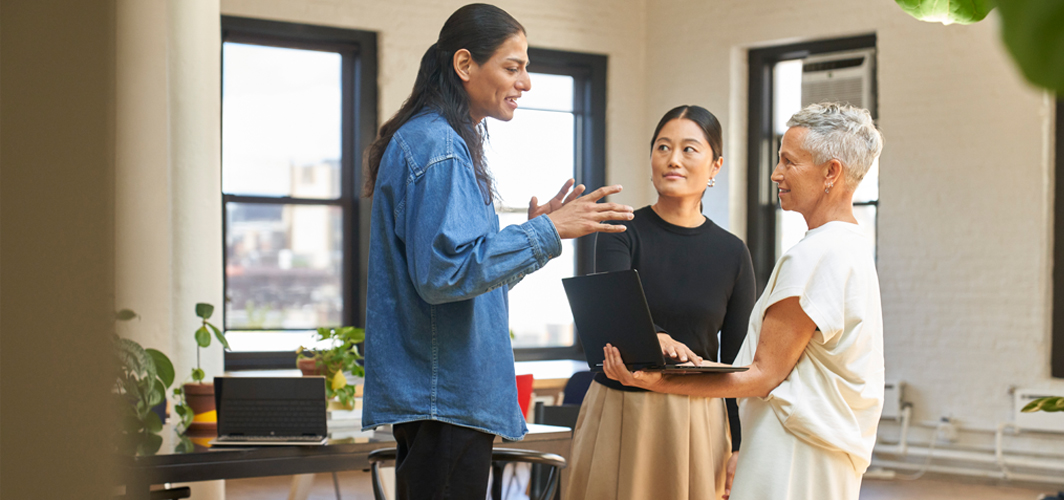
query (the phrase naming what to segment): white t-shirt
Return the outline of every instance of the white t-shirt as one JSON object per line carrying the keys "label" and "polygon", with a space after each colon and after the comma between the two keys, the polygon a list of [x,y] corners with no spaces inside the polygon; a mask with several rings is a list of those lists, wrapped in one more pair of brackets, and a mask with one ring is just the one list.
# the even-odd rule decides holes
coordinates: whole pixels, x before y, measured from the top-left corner
{"label": "white t-shirt", "polygon": [[858,475],[866,471],[871,458],[884,397],[884,368],[880,290],[871,243],[855,224],[835,220],[811,230],[777,262],[764,292],[753,308],[747,336],[735,361],[735,365],[748,365],[753,361],[765,314],[770,305],[790,297],[799,297],[800,306],[818,328],[790,375],[762,401],[770,406],[784,428],[799,439],[818,447],[847,453]]}

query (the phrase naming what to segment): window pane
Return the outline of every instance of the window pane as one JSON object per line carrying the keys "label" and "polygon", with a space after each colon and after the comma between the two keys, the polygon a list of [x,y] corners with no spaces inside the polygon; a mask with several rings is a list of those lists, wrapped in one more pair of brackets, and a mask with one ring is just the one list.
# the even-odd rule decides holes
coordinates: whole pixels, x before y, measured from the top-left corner
{"label": "window pane", "polygon": [[858,203],[863,202],[878,201],[879,187],[878,179],[879,175],[879,159],[876,158],[855,192],[853,201]]}
{"label": "window pane", "polygon": [[[561,282],[561,278],[572,277],[575,272],[575,247],[572,240],[562,240],[562,256],[550,261],[542,268],[528,275],[515,287],[509,293],[509,303],[510,327],[514,334],[513,344],[514,348],[571,346],[574,342],[573,320],[568,302]],[[527,222],[527,213],[500,213],[500,227]]]}
{"label": "window pane", "polygon": [[875,250],[877,242],[876,233],[876,224],[877,206],[873,205],[854,206],[854,215],[858,222],[859,226],[862,230],[871,240]]}
{"label": "window pane", "polygon": [[535,195],[541,203],[553,198],[566,180],[574,177],[574,115],[570,113],[526,110],[518,109],[511,121],[505,122],[489,119],[488,127],[490,139],[486,154],[503,206],[527,210],[529,200]]}
{"label": "window pane", "polygon": [[537,73],[530,73],[532,85],[532,90],[524,93],[518,101],[520,108],[573,112],[573,97],[574,77],[565,75],[556,75]]}
{"label": "window pane", "polygon": [[340,208],[333,206],[227,203],[226,263],[227,328],[274,329],[298,329],[341,324],[342,311],[342,214]]}
{"label": "window pane", "polygon": [[788,250],[800,241],[808,230],[808,227],[803,216],[797,212],[783,210],[777,207],[776,212],[776,261]]}
{"label": "window pane", "polygon": [[801,110],[801,82],[803,65],[801,60],[791,60],[777,63],[773,69],[773,90],[774,130],[776,135],[781,136],[787,131],[786,123],[793,114]]}
{"label": "window pane", "polygon": [[229,43],[223,43],[223,192],[230,194],[324,198],[340,197],[339,171],[341,152],[341,55],[336,53]]}

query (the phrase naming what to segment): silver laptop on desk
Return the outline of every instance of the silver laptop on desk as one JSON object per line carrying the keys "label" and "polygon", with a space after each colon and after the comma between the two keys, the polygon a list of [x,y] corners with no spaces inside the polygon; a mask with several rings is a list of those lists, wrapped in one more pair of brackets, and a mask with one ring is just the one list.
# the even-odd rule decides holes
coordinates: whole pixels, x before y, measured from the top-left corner
{"label": "silver laptop on desk", "polygon": [[325,377],[214,377],[215,396],[218,424],[218,437],[210,442],[211,446],[242,446],[287,445],[317,446],[327,443],[326,404]]}
{"label": "silver laptop on desk", "polygon": [[563,285],[570,304],[577,330],[590,370],[602,372],[604,359],[603,349],[608,342],[619,350],[623,361],[630,370],[660,371],[671,374],[697,374],[745,371],[749,368],[722,364],[699,366],[666,362],[659,344],[637,270],[624,270],[562,279]]}

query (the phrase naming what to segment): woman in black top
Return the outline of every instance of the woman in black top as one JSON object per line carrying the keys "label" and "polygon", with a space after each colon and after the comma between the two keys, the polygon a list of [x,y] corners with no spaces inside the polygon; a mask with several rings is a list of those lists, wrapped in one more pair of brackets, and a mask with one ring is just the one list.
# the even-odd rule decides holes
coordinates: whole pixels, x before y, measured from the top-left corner
{"label": "woman in black top", "polygon": [[[681,106],[669,111],[659,122],[652,141],[651,174],[658,197],[656,204],[638,210],[624,233],[598,235],[596,251],[596,272],[638,269],[664,355],[673,359],[701,363],[703,359],[731,363],[744,339],[755,298],[755,287],[750,254],[742,241],[701,214],[701,198],[722,166],[721,125],[711,113],[699,106]],[[584,400],[573,441],[568,498],[601,499],[663,498],[687,500],[727,498],[740,439],[736,401],[655,394],[622,385],[599,374]]]}

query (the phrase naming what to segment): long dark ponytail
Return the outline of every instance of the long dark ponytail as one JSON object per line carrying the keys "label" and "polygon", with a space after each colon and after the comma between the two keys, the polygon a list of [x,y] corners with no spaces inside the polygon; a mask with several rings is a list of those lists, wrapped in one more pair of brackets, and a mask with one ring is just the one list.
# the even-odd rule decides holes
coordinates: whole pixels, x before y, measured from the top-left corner
{"label": "long dark ponytail", "polygon": [[413,90],[398,112],[381,127],[377,139],[369,146],[363,175],[364,181],[363,192],[365,196],[372,196],[383,155],[395,132],[404,124],[426,108],[433,110],[441,114],[465,142],[472,158],[475,176],[485,195],[486,204],[491,202],[495,195],[492,178],[488,170],[484,156],[484,133],[471,117],[469,97],[453,67],[454,54],[459,50],[466,49],[478,65],[485,64],[502,44],[514,35],[525,32],[524,27],[515,19],[500,8],[487,4],[469,4],[454,12],[441,29],[437,42],[430,46],[422,58]]}

